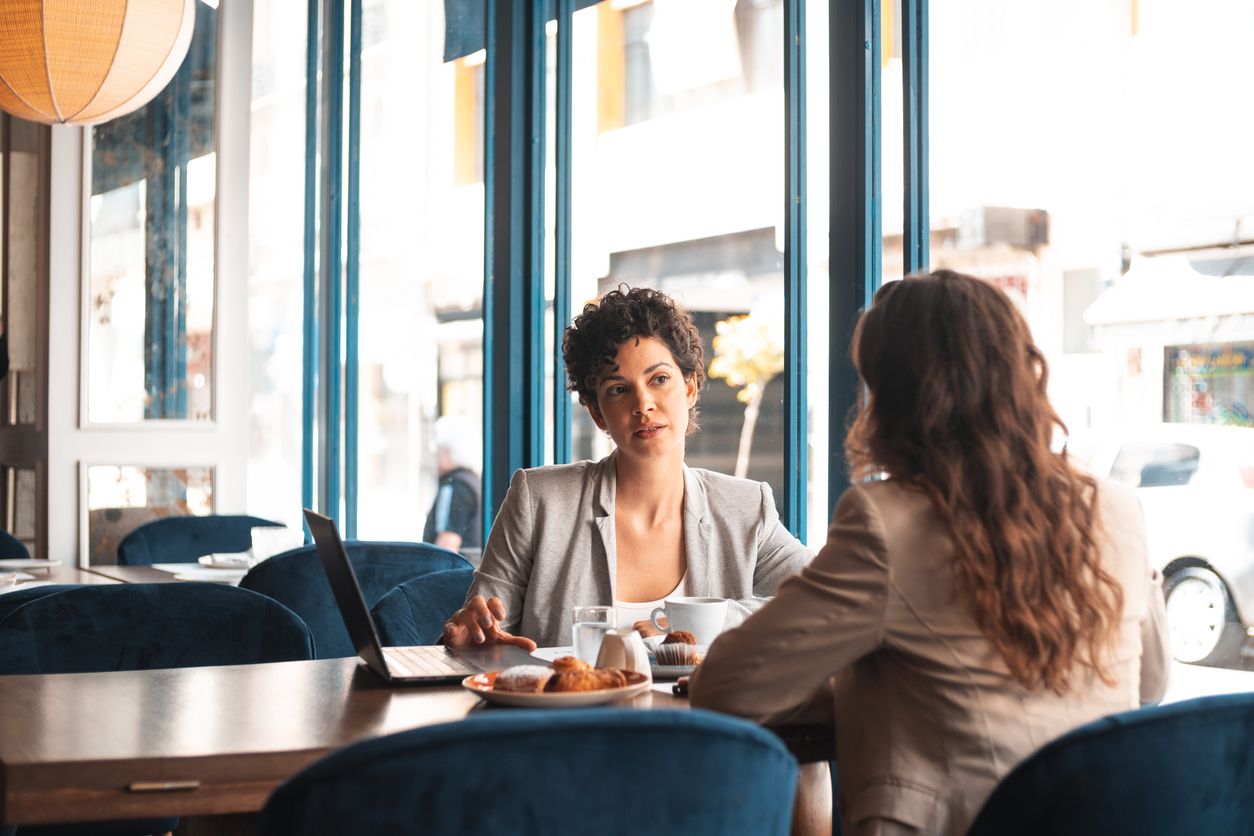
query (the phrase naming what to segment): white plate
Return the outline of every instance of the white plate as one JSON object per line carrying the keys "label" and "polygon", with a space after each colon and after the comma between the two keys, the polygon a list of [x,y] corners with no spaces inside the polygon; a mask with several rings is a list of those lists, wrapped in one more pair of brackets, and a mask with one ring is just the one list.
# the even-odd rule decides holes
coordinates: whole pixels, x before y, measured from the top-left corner
{"label": "white plate", "polygon": [[48,585],[54,585],[54,581],[30,581],[18,583],[16,586],[10,585],[0,585],[0,595],[10,593],[18,590]]}
{"label": "white plate", "polygon": [[217,569],[200,567],[188,563],[189,569],[174,574],[175,580],[186,581],[231,584],[237,584],[247,573],[247,569]]}
{"label": "white plate", "polygon": [[33,580],[34,576],[26,572],[14,571],[4,571],[0,573],[0,589],[9,590],[21,582]]}
{"label": "white plate", "polygon": [[197,559],[200,566],[218,569],[246,569],[250,567],[252,560],[250,552],[240,553],[218,553],[202,556]]}
{"label": "white plate", "polygon": [[650,666],[651,672],[654,678],[660,680],[676,679],[683,676],[690,676],[695,670],[696,666],[689,665],[683,666],[673,666],[659,665],[650,659]]}
{"label": "white plate", "polygon": [[61,565],[61,560],[53,560],[29,558],[9,558],[7,559],[0,559],[0,570],[14,571],[28,569],[38,569],[54,567]]}
{"label": "white plate", "polygon": [[561,657],[574,655],[572,646],[556,646],[554,647],[541,647],[532,652],[532,656],[545,662],[550,663]]}
{"label": "white plate", "polygon": [[462,682],[463,687],[475,693],[489,703],[534,708],[563,708],[603,704],[632,697],[647,690],[651,683],[643,674],[624,671],[629,684],[619,688],[577,692],[529,693],[496,690],[493,686],[498,672],[481,673],[466,677]]}

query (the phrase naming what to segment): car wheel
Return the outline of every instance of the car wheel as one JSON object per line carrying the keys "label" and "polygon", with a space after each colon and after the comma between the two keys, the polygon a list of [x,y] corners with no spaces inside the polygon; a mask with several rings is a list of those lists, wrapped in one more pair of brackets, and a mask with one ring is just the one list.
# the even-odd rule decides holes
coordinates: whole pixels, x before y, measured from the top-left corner
{"label": "car wheel", "polygon": [[1219,666],[1232,662],[1238,657],[1246,632],[1238,617],[1232,598],[1223,580],[1208,568],[1193,566],[1172,573],[1164,582],[1167,622],[1172,656],[1181,662]]}

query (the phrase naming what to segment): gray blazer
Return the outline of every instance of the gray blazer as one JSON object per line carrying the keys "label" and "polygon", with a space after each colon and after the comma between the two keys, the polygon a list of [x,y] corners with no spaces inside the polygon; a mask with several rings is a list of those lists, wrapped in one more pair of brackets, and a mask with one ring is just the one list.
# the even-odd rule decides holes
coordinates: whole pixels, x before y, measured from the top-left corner
{"label": "gray blazer", "polygon": [[[517,471],[496,519],[468,596],[499,597],[506,608],[505,630],[531,638],[541,646],[570,645],[572,609],[580,605],[613,604],[616,574],[615,500],[616,482],[616,453],[600,460]],[[808,565],[812,555],[780,522],[769,485],[684,466],[684,534],[688,594],[730,599],[727,626],[738,624],[773,594],[781,582]]]}

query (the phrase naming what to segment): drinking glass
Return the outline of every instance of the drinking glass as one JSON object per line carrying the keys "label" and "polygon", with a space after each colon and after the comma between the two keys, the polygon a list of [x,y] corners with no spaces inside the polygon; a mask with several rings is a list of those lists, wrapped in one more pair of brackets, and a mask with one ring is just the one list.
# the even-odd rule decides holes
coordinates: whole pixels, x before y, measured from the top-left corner
{"label": "drinking glass", "polygon": [[596,663],[602,641],[606,632],[616,628],[615,609],[611,606],[580,606],[573,609],[573,653],[579,659],[590,664]]}

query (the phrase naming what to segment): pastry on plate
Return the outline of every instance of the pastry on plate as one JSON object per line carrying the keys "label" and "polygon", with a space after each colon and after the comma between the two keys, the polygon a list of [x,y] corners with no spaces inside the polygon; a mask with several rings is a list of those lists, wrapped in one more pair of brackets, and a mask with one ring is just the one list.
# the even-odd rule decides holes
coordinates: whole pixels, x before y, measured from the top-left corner
{"label": "pastry on plate", "polygon": [[501,671],[497,676],[494,683],[494,689],[504,691],[539,693],[543,691],[546,685],[554,675],[554,671],[550,667],[539,665],[516,665]]}
{"label": "pastry on plate", "polygon": [[655,652],[655,662],[660,666],[694,666],[701,663],[702,658],[699,654],[698,647],[695,643],[664,643],[658,646]]}
{"label": "pastry on plate", "polygon": [[661,644],[678,644],[697,645],[697,640],[695,635],[689,631],[679,630],[669,632]]}
{"label": "pastry on plate", "polygon": [[543,688],[547,692],[570,692],[600,690],[627,686],[627,679],[621,670],[611,668],[603,669],[575,670],[555,673]]}
{"label": "pastry on plate", "polygon": [[553,670],[559,673],[568,671],[585,670],[591,670],[593,666],[571,655],[555,658],[552,663]]}

